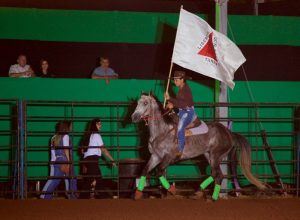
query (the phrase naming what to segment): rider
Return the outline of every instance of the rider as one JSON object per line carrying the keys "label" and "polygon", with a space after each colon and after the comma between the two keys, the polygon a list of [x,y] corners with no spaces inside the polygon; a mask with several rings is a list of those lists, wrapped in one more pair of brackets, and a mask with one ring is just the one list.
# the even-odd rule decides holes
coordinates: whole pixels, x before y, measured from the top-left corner
{"label": "rider", "polygon": [[186,83],[186,79],[187,79],[186,75],[184,71],[175,71],[174,74],[174,82],[176,86],[180,88],[175,98],[170,97],[169,93],[167,92],[166,91],[165,97],[168,102],[167,107],[167,108],[171,109],[175,107],[179,109],[178,116],[179,116],[179,120],[177,133],[178,137],[178,151],[177,156],[181,156],[182,153],[184,148],[185,142],[185,129],[192,121],[194,117],[195,112],[194,111],[194,105],[192,93],[190,88]]}

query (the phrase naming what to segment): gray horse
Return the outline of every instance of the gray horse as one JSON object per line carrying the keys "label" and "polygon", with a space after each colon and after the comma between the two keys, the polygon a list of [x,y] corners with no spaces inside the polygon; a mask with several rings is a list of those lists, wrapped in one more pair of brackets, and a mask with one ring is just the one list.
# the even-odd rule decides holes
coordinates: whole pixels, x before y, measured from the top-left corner
{"label": "gray horse", "polygon": [[223,158],[227,156],[234,146],[238,147],[239,146],[241,150],[240,155],[240,162],[243,173],[250,182],[262,190],[266,189],[265,185],[255,178],[251,172],[251,147],[247,140],[242,136],[227,129],[226,127],[219,123],[212,123],[207,125],[209,129],[207,133],[203,134],[186,137],[186,142],[183,153],[179,159],[176,155],[177,149],[176,139],[174,130],[170,124],[166,122],[161,105],[152,95],[142,95],[138,102],[137,106],[131,117],[133,122],[146,121],[150,131],[150,136],[148,146],[151,156],[147,164],[142,173],[135,195],[135,199],[142,198],[145,184],[146,178],[150,171],[157,167],[158,169],[159,178],[164,188],[174,195],[176,193],[176,189],[174,185],[170,185],[166,178],[163,175],[166,168],[172,163],[193,158],[203,154],[205,155],[211,167],[211,175],[201,183],[200,188],[203,191],[207,186],[213,182],[215,183],[214,191],[212,197],[213,200],[217,200],[220,192],[223,175],[220,168],[220,164]]}

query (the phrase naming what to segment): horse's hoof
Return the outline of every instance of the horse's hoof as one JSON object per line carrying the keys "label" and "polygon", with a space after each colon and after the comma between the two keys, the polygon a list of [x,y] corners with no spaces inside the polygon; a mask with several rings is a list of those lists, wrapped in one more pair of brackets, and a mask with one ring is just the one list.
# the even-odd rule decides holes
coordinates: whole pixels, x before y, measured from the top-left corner
{"label": "horse's hoof", "polygon": [[241,192],[235,192],[234,195],[236,197],[240,197],[242,195]]}
{"label": "horse's hoof", "polygon": [[213,203],[217,201],[215,200],[209,199],[205,199],[205,202],[208,203]]}
{"label": "horse's hoof", "polygon": [[173,195],[177,194],[176,193],[176,186],[172,184],[168,190],[168,192],[169,192]]}
{"label": "horse's hoof", "polygon": [[143,192],[138,190],[135,191],[134,199],[137,200],[144,198],[143,197]]}
{"label": "horse's hoof", "polygon": [[197,191],[197,193],[196,191],[194,195],[189,197],[190,198],[195,200],[202,199],[206,198],[205,193],[202,191]]}

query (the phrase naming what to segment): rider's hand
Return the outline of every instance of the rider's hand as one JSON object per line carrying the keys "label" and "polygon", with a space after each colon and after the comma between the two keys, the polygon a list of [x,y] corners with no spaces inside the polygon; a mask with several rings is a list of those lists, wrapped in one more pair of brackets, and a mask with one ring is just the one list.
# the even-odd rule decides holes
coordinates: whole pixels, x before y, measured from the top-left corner
{"label": "rider's hand", "polygon": [[169,102],[167,104],[167,108],[169,109],[173,109],[174,107],[173,103]]}
{"label": "rider's hand", "polygon": [[166,100],[169,100],[170,98],[170,96],[168,92],[166,92],[165,95]]}
{"label": "rider's hand", "polygon": [[112,165],[113,167],[117,167],[117,165],[115,161],[112,161]]}

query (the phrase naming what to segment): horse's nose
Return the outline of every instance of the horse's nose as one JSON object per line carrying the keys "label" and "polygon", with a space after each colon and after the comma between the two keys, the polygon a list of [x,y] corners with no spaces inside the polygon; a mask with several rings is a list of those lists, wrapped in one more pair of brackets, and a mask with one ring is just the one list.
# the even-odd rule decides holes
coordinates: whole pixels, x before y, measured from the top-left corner
{"label": "horse's nose", "polygon": [[131,117],[132,121],[133,123],[134,121],[134,123],[139,121],[140,118],[138,113],[133,113]]}

